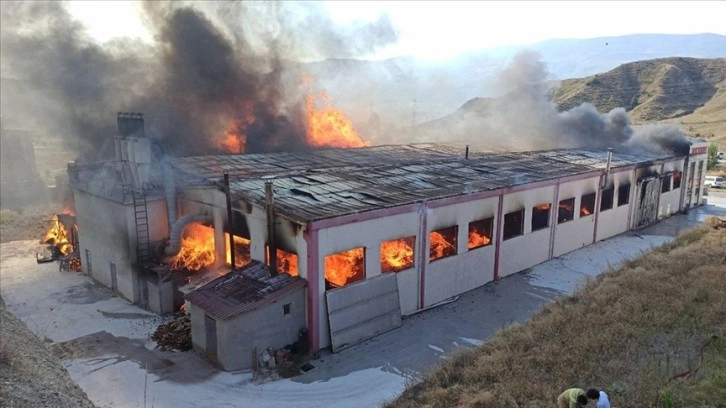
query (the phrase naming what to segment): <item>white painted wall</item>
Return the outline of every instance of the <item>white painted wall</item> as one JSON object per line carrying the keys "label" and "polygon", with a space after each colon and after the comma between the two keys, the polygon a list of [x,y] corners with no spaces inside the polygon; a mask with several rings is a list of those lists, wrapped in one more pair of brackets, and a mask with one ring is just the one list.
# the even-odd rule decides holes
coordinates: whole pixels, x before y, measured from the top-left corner
{"label": "white painted wall", "polygon": [[628,204],[620,206],[618,200],[618,193],[620,186],[625,185],[630,183],[632,191],[633,177],[633,171],[629,170],[611,173],[608,178],[608,186],[612,185],[614,189],[613,204],[613,208],[609,210],[601,211],[598,218],[597,235],[596,240],[599,241],[613,236],[628,230],[628,214],[630,210],[630,202],[632,199],[632,192]]}
{"label": "white painted wall", "polygon": [[523,235],[511,238],[502,242],[500,254],[499,277],[504,277],[528,268],[549,259],[550,238],[551,232],[550,228],[539,230],[532,232],[531,221],[534,206],[546,203],[552,204],[550,212],[550,227],[552,223],[552,217],[557,207],[554,201],[555,186],[549,186],[508,194],[504,196],[503,204],[502,221],[505,214],[522,209],[525,209],[524,222],[524,231]]}
{"label": "white painted wall", "polygon": [[[486,199],[446,206],[428,210],[427,220],[426,243],[427,252],[429,247],[428,237],[431,231],[452,226],[458,224],[457,255],[428,262],[425,273],[424,306],[429,306],[456,295],[483,285],[493,280],[494,256],[493,245],[468,251],[468,227],[470,222],[493,217],[493,236],[496,231],[496,217],[499,197],[492,197]],[[425,259],[428,261],[428,252]]]}
{"label": "white painted wall", "polygon": [[[560,224],[556,224],[555,218],[555,231],[553,257],[559,256],[592,243],[593,242],[594,222],[594,214],[580,217],[581,196],[598,190],[599,177],[594,177],[586,179],[564,183],[559,186],[559,196],[557,206],[563,199],[575,198],[574,216],[574,220]],[[596,197],[596,202],[600,199],[599,194]]]}

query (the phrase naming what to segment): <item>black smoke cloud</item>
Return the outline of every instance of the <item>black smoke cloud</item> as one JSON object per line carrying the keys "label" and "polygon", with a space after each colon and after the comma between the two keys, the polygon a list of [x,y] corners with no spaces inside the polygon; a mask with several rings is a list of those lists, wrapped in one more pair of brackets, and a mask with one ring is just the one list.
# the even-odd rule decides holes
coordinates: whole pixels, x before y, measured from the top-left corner
{"label": "black smoke cloud", "polygon": [[[616,108],[607,113],[600,113],[591,103],[584,103],[567,111],[560,112],[549,96],[556,83],[551,81],[547,68],[540,55],[532,51],[525,51],[516,55],[511,63],[499,73],[497,83],[500,97],[481,101],[485,107],[460,114],[454,124],[444,122],[460,140],[493,150],[530,150],[587,147],[605,148],[609,147],[634,150],[644,150],[661,153],[687,154],[690,143],[678,127],[667,125],[651,125],[634,128],[624,108]],[[425,131],[427,125],[417,128]]]}
{"label": "black smoke cloud", "polygon": [[337,27],[319,3],[275,2],[206,2],[191,4],[176,2],[147,2],[143,4],[143,19],[154,36],[153,44],[123,39],[99,45],[90,38],[81,24],[73,19],[61,2],[2,2],[2,74],[4,82],[18,85],[2,90],[4,120],[11,121],[18,127],[31,127],[43,132],[66,136],[82,152],[108,151],[115,132],[115,111],[144,112],[148,135],[161,141],[174,154],[202,154],[220,152],[220,138],[229,132],[246,141],[248,152],[305,148],[301,114],[305,90],[301,85],[303,70],[300,60],[351,56],[367,53],[396,40],[396,32],[387,18],[354,27]]}

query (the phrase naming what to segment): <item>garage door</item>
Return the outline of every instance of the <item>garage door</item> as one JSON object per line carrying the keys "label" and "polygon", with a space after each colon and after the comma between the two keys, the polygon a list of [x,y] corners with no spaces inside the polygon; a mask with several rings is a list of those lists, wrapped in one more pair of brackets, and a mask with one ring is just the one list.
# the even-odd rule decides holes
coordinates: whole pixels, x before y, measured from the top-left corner
{"label": "garage door", "polygon": [[326,295],[332,351],[336,352],[395,328],[401,326],[401,315],[397,280],[394,273],[389,273],[344,287],[327,291]]}

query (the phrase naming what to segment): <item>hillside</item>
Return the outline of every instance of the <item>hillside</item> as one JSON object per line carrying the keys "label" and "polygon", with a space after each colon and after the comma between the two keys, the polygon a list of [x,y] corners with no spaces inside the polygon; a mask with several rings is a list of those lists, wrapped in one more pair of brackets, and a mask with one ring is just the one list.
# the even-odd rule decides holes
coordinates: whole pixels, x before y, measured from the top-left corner
{"label": "hillside", "polygon": [[626,262],[621,268],[602,274],[571,296],[561,298],[545,307],[527,323],[505,327],[483,346],[462,351],[443,361],[419,382],[410,386],[400,397],[386,405],[387,408],[454,407],[502,408],[517,407],[539,408],[552,407],[560,391],[574,386],[602,388],[607,391],[614,407],[725,407],[726,395],[726,289],[723,248],[726,242],[726,228],[718,228],[717,219],[712,218],[702,225],[680,235],[674,242],[666,244],[643,256]]}
{"label": "hillside", "polygon": [[726,147],[726,59],[665,58],[624,64],[607,72],[583,78],[563,80],[551,99],[562,110],[568,110],[584,102],[592,103],[600,112],[606,112],[617,107],[624,107],[629,113],[631,120],[635,123],[665,122],[682,124],[685,131],[694,137],[697,133]]}
{"label": "hillside", "polygon": [[[441,135],[459,142],[474,143],[483,140],[493,141],[481,136],[480,129],[502,119],[502,113],[506,113],[512,125],[499,127],[517,133],[517,121],[527,121],[528,117],[517,117],[517,110],[542,112],[551,115],[572,109],[586,102],[592,104],[599,113],[606,113],[617,107],[624,108],[633,124],[658,123],[680,124],[682,130],[691,136],[700,136],[717,143],[722,151],[726,146],[726,59],[698,59],[677,57],[634,62],[625,64],[606,72],[582,78],[564,80],[558,83],[543,84],[542,94],[523,101],[509,94],[498,98],[473,98],[452,114],[418,125],[414,132],[428,138],[434,138]],[[547,106],[532,109],[532,105],[550,104],[552,112],[546,112]],[[512,137],[501,133],[500,137]],[[510,108],[514,113],[505,111]]]}

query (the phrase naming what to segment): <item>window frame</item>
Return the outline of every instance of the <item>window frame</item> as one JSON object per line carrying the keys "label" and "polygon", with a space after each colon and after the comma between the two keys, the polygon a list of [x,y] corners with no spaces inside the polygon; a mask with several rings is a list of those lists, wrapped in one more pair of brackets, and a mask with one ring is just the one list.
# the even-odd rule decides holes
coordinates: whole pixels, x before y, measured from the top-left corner
{"label": "window frame", "polygon": [[[521,209],[507,213],[503,216],[502,237],[503,241],[509,240],[515,238],[524,234],[524,223],[525,209],[521,207]],[[520,214],[519,227],[519,232],[513,235],[507,235],[507,218],[515,214]]]}

